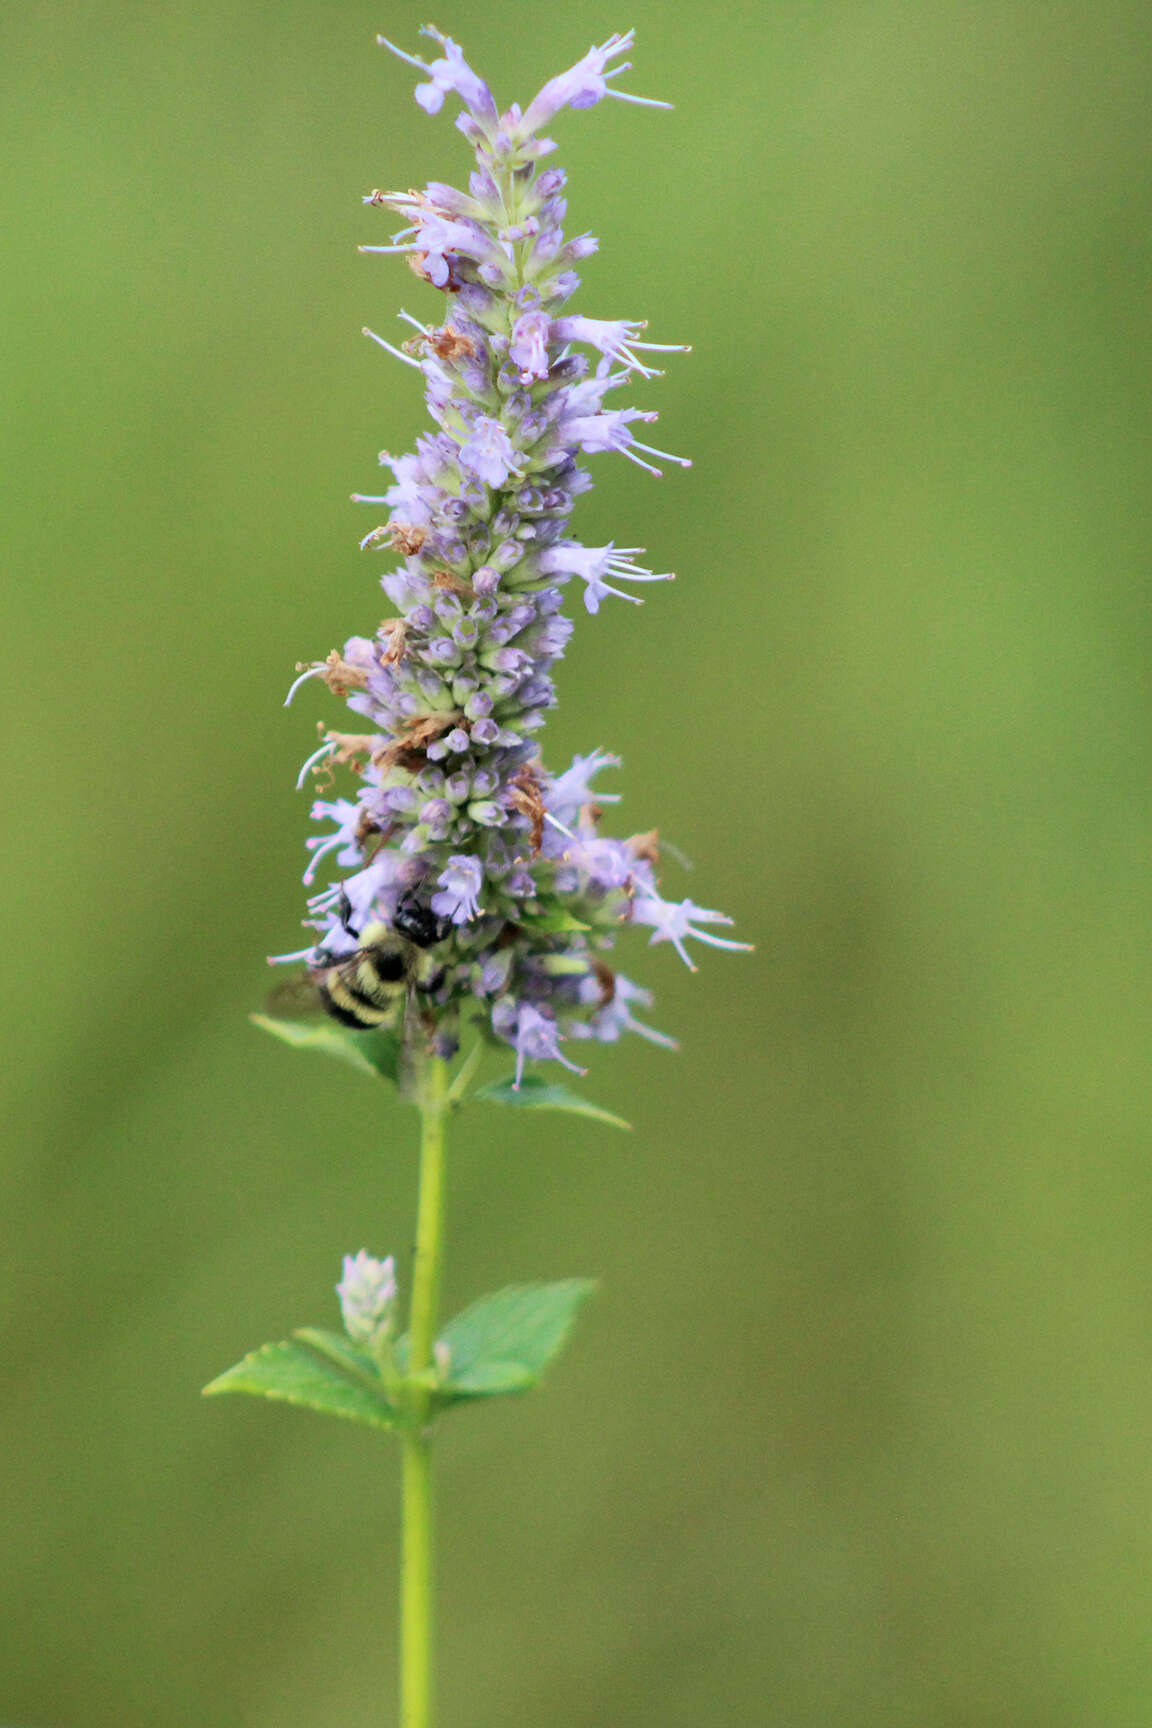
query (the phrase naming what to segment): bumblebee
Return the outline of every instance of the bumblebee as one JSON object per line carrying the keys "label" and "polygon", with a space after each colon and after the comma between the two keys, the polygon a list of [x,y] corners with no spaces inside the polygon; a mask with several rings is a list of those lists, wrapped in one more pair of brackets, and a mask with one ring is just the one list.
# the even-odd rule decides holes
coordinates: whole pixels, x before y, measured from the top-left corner
{"label": "bumblebee", "polygon": [[390,924],[374,919],[357,932],[351,925],[351,909],[345,897],[341,897],[341,924],[357,943],[356,949],[337,957],[319,948],[307,973],[276,990],[268,1006],[273,1012],[297,1014],[320,1010],[351,1029],[364,1031],[395,1021],[407,1000],[415,994],[436,991],[445,973],[428,951],[443,940],[451,926],[409,895],[402,899]]}

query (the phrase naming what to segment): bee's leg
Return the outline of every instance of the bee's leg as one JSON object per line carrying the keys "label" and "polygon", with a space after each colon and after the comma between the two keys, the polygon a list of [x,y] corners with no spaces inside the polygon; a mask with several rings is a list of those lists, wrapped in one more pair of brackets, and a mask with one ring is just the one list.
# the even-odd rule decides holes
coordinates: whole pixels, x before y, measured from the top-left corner
{"label": "bee's leg", "polygon": [[447,975],[447,967],[439,966],[426,973],[421,972],[414,982],[414,987],[418,993],[427,995],[434,994],[443,984]]}
{"label": "bee's leg", "polygon": [[352,905],[346,892],[342,887],[337,902],[337,911],[340,922],[347,934],[355,940],[359,941],[359,932],[353,928],[351,921],[352,915]]}

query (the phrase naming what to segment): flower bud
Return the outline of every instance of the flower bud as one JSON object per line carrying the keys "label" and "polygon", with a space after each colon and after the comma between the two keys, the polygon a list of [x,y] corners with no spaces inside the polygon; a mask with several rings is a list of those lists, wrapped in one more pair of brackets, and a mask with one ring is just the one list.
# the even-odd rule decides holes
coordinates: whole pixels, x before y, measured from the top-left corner
{"label": "flower bud", "polygon": [[381,1262],[362,1249],[356,1256],[344,1256],[342,1281],[336,1286],[346,1332],[356,1343],[371,1344],[391,1330],[397,1293],[394,1258],[390,1256]]}

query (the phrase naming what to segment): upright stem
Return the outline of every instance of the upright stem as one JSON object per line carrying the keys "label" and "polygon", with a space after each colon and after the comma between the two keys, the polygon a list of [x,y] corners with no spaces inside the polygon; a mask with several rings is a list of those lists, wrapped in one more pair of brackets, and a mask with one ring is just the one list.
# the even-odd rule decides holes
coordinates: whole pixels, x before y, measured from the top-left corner
{"label": "upright stem", "polygon": [[432,1720],[432,1673],[433,1609],[431,1469],[430,1444],[426,1435],[410,1431],[404,1436],[402,1462],[403,1488],[403,1527],[401,1584],[400,1679],[401,1728],[429,1728]]}
{"label": "upright stem", "polygon": [[[409,1421],[403,1435],[402,1483],[403,1521],[401,1572],[401,1728],[432,1728],[433,1546],[430,1436],[425,1421],[428,1393],[413,1387]],[[445,1134],[448,1106],[446,1062],[430,1055],[423,1070],[420,1100],[422,1123],[417,1235],[409,1332],[409,1373],[414,1379],[433,1368],[442,1255]]]}

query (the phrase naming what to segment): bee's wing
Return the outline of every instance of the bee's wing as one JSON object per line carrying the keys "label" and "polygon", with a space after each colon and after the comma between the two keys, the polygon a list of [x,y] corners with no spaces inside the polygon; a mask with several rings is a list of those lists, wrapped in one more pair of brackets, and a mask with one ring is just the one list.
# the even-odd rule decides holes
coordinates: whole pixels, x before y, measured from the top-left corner
{"label": "bee's wing", "polygon": [[306,1020],[323,1016],[326,1012],[316,976],[310,972],[302,972],[289,977],[274,988],[265,1000],[265,1011],[275,1018]]}

